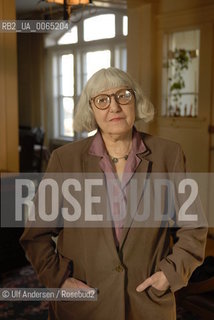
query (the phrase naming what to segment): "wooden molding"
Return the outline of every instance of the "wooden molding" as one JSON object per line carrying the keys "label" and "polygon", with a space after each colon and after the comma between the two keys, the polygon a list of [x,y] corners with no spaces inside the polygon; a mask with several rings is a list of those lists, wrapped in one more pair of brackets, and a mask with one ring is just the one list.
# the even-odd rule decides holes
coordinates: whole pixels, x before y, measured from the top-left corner
{"label": "wooden molding", "polygon": [[214,20],[214,5],[209,5],[211,6],[206,6],[198,8],[181,11],[166,13],[157,15],[156,19],[157,19],[158,30],[159,29],[169,30],[172,31],[172,29],[188,27],[192,25],[197,27],[199,24],[209,22],[213,22]]}

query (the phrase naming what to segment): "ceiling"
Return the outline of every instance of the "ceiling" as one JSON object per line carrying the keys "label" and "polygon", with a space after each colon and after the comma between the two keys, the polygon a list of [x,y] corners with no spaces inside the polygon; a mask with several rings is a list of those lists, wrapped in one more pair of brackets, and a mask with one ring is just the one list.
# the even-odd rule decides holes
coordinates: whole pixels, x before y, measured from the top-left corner
{"label": "ceiling", "polygon": [[[46,1],[44,0],[16,0],[16,10],[18,14],[24,13],[50,9],[50,7],[55,8],[59,7],[59,6],[44,2]],[[121,8],[125,9],[127,4],[127,0],[92,0],[93,5],[99,7],[117,8]]]}

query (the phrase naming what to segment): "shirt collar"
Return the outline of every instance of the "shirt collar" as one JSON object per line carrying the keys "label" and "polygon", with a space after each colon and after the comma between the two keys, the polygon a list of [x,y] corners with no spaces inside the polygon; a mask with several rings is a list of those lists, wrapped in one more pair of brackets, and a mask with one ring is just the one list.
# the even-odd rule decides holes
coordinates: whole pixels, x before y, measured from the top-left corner
{"label": "shirt collar", "polygon": [[92,155],[100,157],[104,157],[103,156],[108,153],[107,152],[102,136],[99,130],[98,130],[94,137],[94,138],[88,152],[91,156]]}

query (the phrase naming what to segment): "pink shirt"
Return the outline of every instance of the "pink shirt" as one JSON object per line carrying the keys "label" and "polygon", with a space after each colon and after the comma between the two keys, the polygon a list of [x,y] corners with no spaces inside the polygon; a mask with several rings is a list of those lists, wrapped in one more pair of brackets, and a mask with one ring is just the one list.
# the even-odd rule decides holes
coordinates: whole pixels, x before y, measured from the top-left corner
{"label": "pink shirt", "polygon": [[138,156],[139,153],[143,153],[146,149],[140,134],[134,127],[133,132],[132,148],[127,159],[121,182],[117,177],[115,169],[112,162],[109,157],[103,140],[100,131],[98,131],[93,140],[91,146],[89,150],[89,154],[100,157],[101,158],[99,164],[101,169],[105,175],[107,188],[108,192],[108,196],[114,228],[113,229],[116,245],[118,246],[120,241],[123,227],[124,219],[122,218],[126,213],[127,202],[126,191],[129,185],[131,179],[134,173],[142,160]]}

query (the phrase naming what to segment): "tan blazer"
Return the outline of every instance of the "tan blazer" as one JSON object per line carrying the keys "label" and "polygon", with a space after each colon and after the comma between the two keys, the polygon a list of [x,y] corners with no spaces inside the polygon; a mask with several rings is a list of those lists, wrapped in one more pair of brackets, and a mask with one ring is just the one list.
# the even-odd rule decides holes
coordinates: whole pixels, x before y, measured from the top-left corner
{"label": "tan blazer", "polygon": [[[203,262],[207,230],[206,227],[191,229],[180,228],[177,232],[178,240],[170,251],[170,228],[135,228],[130,218],[128,225],[124,230],[119,252],[117,251],[111,228],[39,228],[35,229],[27,228],[21,238],[21,243],[28,257],[35,269],[41,282],[47,287],[60,287],[67,276],[69,268],[71,268],[72,276],[86,283],[91,287],[98,289],[98,298],[96,302],[87,301],[55,302],[50,303],[49,319],[68,320],[107,320],[111,319],[124,320],[175,320],[176,316],[174,292],[187,284],[193,270]],[[179,145],[169,141],[142,133],[142,138],[146,147],[146,151],[139,155],[141,162],[136,171],[144,173],[153,172],[181,172],[185,170],[185,159]],[[81,141],[68,144],[54,151],[49,162],[48,172],[100,172],[99,157],[87,154],[93,138],[91,137]],[[170,290],[160,291],[151,287],[140,293],[136,292],[136,287],[148,277],[158,270],[163,270],[170,284]],[[57,253],[51,236],[58,234]],[[139,201],[144,201],[142,197]]]}

